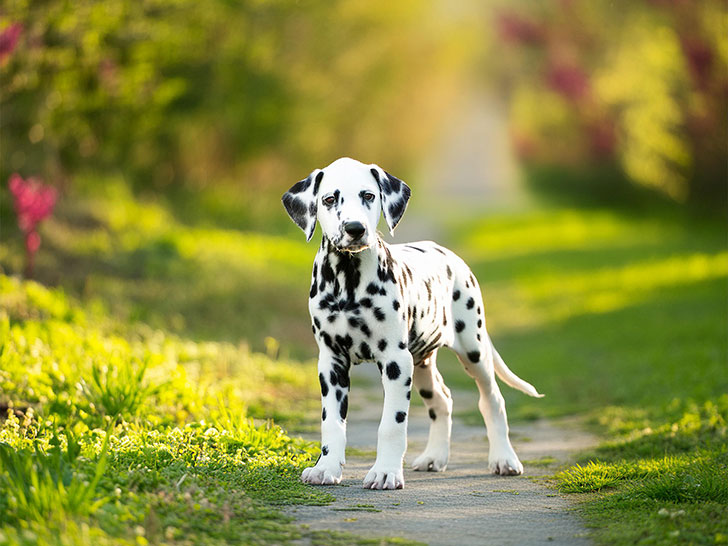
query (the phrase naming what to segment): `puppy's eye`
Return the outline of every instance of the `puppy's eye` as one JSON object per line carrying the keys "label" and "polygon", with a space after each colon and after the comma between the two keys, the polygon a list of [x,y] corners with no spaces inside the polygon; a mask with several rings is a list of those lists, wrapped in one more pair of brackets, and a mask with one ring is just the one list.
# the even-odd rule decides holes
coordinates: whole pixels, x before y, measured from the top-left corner
{"label": "puppy's eye", "polygon": [[335,197],[333,196],[328,196],[324,198],[323,197],[323,202],[328,205],[330,205],[334,204],[335,201]]}
{"label": "puppy's eye", "polygon": [[375,196],[374,194],[370,192],[366,192],[363,196],[363,197],[365,200],[370,202],[374,200]]}

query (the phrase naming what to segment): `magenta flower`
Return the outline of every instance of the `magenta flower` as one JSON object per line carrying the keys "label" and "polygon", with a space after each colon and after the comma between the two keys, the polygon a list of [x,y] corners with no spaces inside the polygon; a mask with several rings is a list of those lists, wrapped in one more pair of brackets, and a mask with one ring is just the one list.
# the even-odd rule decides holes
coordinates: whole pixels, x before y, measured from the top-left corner
{"label": "magenta flower", "polygon": [[57,192],[55,188],[45,185],[34,178],[23,179],[19,174],[15,173],[10,177],[8,185],[13,197],[18,226],[25,236],[26,262],[26,276],[31,277],[33,272],[35,254],[39,248],[41,240],[37,230],[38,225],[52,213],[57,199]]}
{"label": "magenta flower", "polygon": [[23,29],[23,25],[20,23],[13,23],[0,32],[0,63],[2,62],[12,53],[16,46]]}

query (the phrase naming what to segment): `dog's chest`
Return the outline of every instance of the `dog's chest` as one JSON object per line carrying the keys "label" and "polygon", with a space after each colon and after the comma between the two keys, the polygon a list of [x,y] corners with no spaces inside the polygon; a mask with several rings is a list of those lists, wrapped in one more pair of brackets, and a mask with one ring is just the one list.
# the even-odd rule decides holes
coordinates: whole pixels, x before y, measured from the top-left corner
{"label": "dog's chest", "polygon": [[395,279],[394,271],[379,266],[368,267],[355,257],[345,262],[323,256],[317,259],[314,265],[309,305],[315,333],[334,353],[346,356],[354,363],[374,359],[377,351],[385,348],[390,343],[404,341],[405,335],[403,325],[404,316],[401,292]]}

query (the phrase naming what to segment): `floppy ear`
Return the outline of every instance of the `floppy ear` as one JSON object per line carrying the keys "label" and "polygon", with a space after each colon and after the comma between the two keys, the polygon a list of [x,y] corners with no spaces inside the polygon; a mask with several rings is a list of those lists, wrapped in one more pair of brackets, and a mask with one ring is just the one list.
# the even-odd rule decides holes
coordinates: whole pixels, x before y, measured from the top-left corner
{"label": "floppy ear", "polygon": [[411,194],[410,188],[401,180],[391,175],[376,165],[370,165],[370,171],[377,182],[380,190],[380,197],[382,205],[382,211],[387,224],[390,230],[390,234],[393,234],[394,230],[404,213]]}
{"label": "floppy ear", "polygon": [[324,174],[323,170],[317,169],[310,174],[307,178],[296,183],[283,195],[282,202],[287,212],[291,218],[304,232],[308,242],[312,238],[316,224],[318,190]]}

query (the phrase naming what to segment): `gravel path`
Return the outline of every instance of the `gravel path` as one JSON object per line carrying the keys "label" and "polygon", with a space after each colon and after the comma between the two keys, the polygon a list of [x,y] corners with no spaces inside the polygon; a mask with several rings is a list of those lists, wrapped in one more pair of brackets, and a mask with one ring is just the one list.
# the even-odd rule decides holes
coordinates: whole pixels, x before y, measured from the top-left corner
{"label": "gravel path", "polygon": [[[365,364],[355,368],[352,379],[351,409],[348,421],[349,446],[356,449],[354,456],[348,455],[342,485],[326,487],[337,499],[331,506],[296,506],[287,511],[301,523],[313,529],[332,529],[369,537],[402,537],[432,545],[457,545],[461,546],[491,544],[506,545],[554,544],[577,545],[589,544],[586,531],[573,511],[573,504],[534,478],[553,472],[553,467],[570,460],[571,453],[594,445],[595,439],[582,431],[572,422],[552,422],[544,420],[511,425],[511,439],[526,469],[523,477],[502,477],[489,474],[487,470],[487,441],[484,427],[467,425],[458,419],[454,419],[451,461],[444,473],[405,471],[406,488],[395,491],[372,491],[361,488],[362,480],[373,462],[378,422],[381,412],[381,389],[377,385],[379,378],[375,366]],[[409,422],[409,445],[405,461],[409,464],[426,444],[429,419],[423,406],[412,404]],[[472,391],[454,391],[455,412],[477,406],[475,385]],[[550,456],[557,461],[549,467],[530,463]]]}

